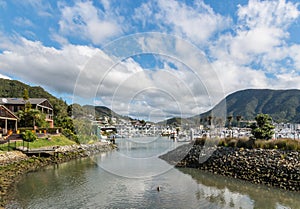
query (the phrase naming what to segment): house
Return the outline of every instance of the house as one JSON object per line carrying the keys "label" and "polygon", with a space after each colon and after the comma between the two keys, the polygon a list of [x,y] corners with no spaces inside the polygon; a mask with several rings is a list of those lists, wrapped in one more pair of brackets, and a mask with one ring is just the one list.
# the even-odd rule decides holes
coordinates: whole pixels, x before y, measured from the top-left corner
{"label": "house", "polygon": [[[28,101],[30,102],[31,106],[32,109],[36,109],[39,110],[46,115],[46,120],[49,124],[52,129],[54,127],[53,116],[53,107],[49,101],[47,99],[43,98],[30,98]],[[24,99],[22,98],[0,98],[0,105],[2,105],[6,107],[9,110],[14,113],[16,113],[20,110],[24,110],[25,104],[26,103]]]}
{"label": "house", "polygon": [[0,137],[1,139],[2,135],[7,135],[9,131],[7,130],[16,131],[17,129],[17,122],[19,118],[16,115],[3,105],[0,105]]}

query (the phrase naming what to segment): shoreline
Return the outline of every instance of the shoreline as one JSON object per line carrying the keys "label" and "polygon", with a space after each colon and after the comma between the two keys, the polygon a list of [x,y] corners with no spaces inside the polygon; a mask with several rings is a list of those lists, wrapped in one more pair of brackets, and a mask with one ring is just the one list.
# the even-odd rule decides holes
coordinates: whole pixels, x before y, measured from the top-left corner
{"label": "shoreline", "polygon": [[93,144],[70,145],[58,147],[58,151],[60,152],[58,156],[43,157],[31,156],[29,157],[22,153],[18,151],[6,152],[0,153],[0,208],[4,207],[13,199],[13,195],[17,184],[24,174],[36,171],[43,167],[50,165],[62,163],[69,161],[73,159],[77,159],[91,156],[99,153],[111,151],[117,147],[110,143],[97,142]]}
{"label": "shoreline", "polygon": [[[232,177],[238,179],[244,180],[256,184],[263,184],[272,187],[280,188],[286,190],[300,192],[300,157],[299,152],[295,151],[270,150],[262,149],[250,149],[226,147],[205,147],[198,145],[186,144],[188,145],[183,145],[159,157],[160,158],[177,167],[185,167],[199,169],[215,174]],[[177,157],[179,156],[184,156],[181,158]]]}

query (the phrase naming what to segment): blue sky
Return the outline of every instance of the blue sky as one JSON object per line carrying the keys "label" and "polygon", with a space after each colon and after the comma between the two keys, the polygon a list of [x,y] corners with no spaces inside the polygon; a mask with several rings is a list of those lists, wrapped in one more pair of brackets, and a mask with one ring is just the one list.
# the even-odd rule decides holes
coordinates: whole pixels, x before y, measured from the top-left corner
{"label": "blue sky", "polygon": [[223,97],[235,91],[248,88],[300,89],[300,7],[297,0],[278,0],[268,1],[248,0],[209,0],[187,1],[163,0],[140,1],[122,0],[93,0],[57,1],[35,0],[0,0],[0,77],[19,80],[32,85],[40,85],[55,95],[63,98],[70,103],[74,102],[104,105],[121,114],[155,121],[174,116],[191,116],[210,109]]}

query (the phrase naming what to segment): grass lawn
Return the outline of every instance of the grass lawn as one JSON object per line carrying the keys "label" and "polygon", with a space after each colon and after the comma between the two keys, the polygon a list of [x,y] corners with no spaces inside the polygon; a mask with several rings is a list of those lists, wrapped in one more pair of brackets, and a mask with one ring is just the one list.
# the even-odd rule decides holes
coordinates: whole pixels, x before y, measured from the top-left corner
{"label": "grass lawn", "polygon": [[[62,135],[60,136],[51,136],[51,139],[40,138],[34,141],[29,143],[29,148],[37,148],[53,146],[61,146],[77,144],[75,142],[70,140],[64,136]],[[15,144],[14,142],[10,143],[10,148],[13,148],[16,146],[16,147],[23,146],[23,142],[21,141],[19,141]],[[0,145],[0,152],[2,151],[6,151],[8,150],[7,145],[8,147],[8,143]],[[24,146],[27,147],[27,142],[24,142]],[[9,149],[11,150],[13,149]]]}

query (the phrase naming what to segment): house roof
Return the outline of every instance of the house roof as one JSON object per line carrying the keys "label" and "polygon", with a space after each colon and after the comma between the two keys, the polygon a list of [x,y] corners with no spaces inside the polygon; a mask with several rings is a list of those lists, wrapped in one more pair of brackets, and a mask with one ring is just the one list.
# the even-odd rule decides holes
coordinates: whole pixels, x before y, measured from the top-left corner
{"label": "house roof", "polygon": [[[10,104],[19,105],[17,104],[24,105],[26,103],[24,99],[22,98],[0,98],[0,104],[4,105],[9,104]],[[37,105],[42,103],[48,99],[45,98],[29,98],[29,102],[34,105]],[[50,105],[52,106],[51,103]]]}
{"label": "house roof", "polygon": [[[0,105],[0,119],[6,118],[9,119],[15,119],[15,120],[19,119],[18,117],[7,108],[3,105]],[[3,110],[5,111],[2,111]]]}

